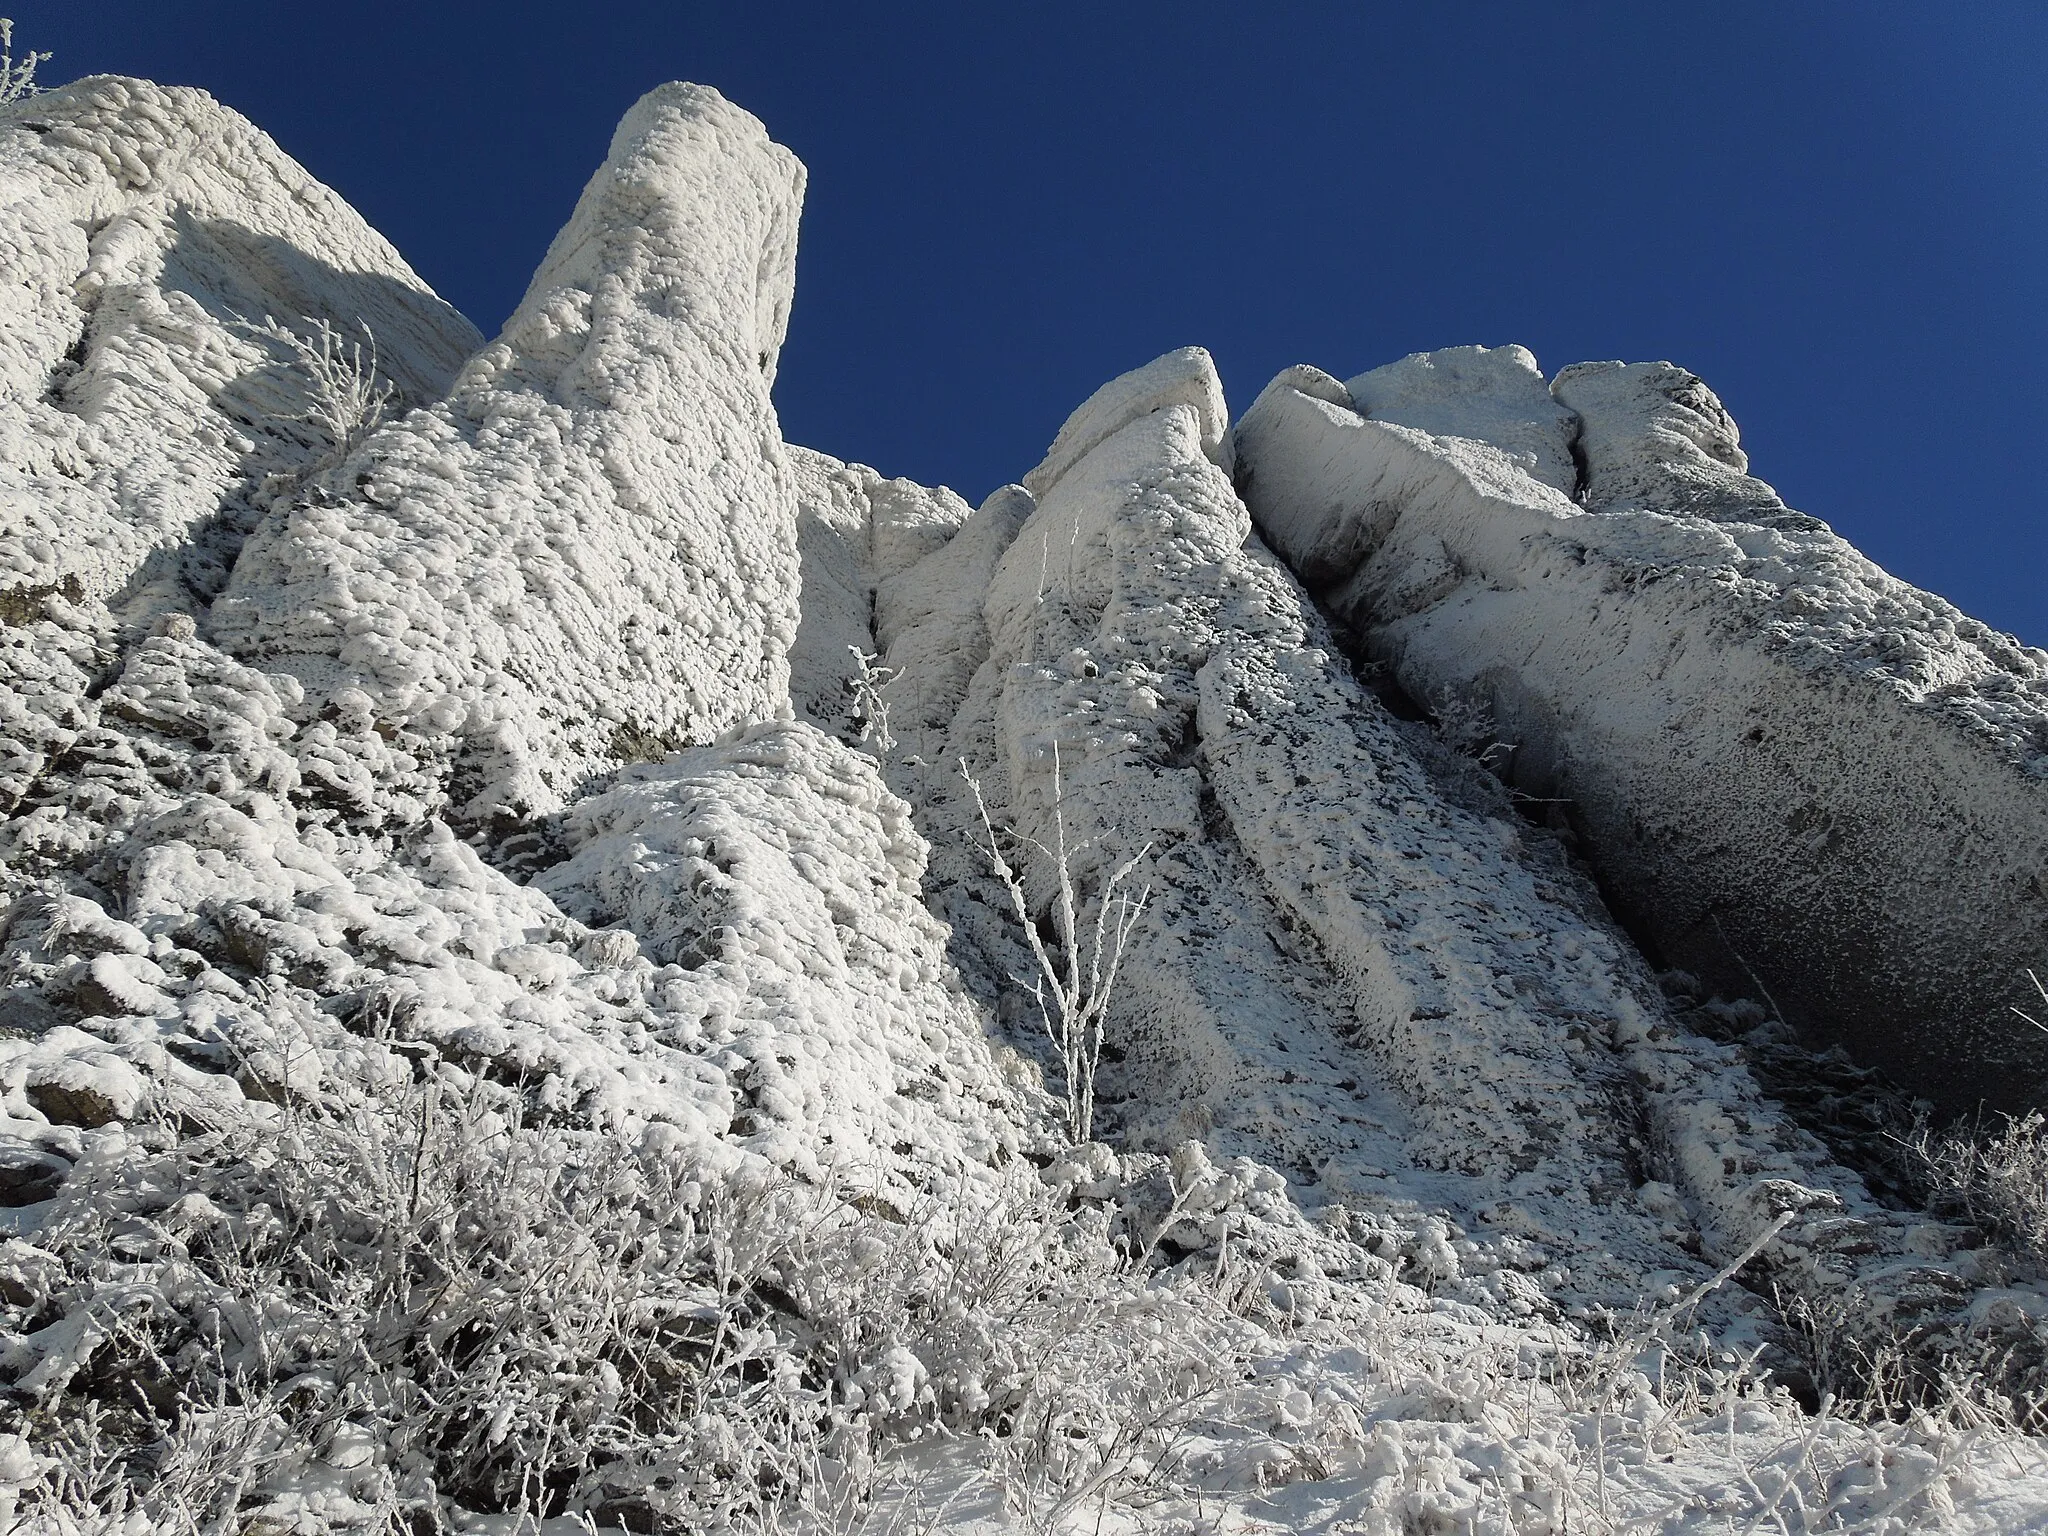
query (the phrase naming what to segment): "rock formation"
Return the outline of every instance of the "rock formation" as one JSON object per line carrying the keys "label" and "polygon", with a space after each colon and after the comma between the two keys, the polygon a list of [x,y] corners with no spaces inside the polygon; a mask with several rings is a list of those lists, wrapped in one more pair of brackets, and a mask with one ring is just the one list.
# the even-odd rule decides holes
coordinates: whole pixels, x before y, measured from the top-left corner
{"label": "rock formation", "polygon": [[[1731,992],[1759,992],[1813,1038],[1840,1043],[1955,1111],[2036,1103],[2048,1071],[2048,1037],[2012,1015],[2048,942],[2048,903],[2038,879],[2048,847],[2048,658],[1888,575],[1749,474],[1730,417],[1699,379],[1671,365],[1582,364],[1562,370],[1547,392],[1526,352],[1482,368],[1466,349],[1410,359],[1359,379],[1360,398],[1316,369],[1293,369],[1269,385],[1234,433],[1239,479],[1262,533],[1411,696],[1488,722],[1509,783],[1531,797],[1562,800],[1616,906],[1662,959]],[[1576,499],[1529,469],[1579,463]]]}
{"label": "rock formation", "polygon": [[[2048,1508],[2039,1477],[1993,1472],[1998,1442],[1862,1440],[1714,1363],[1741,1349],[1818,1401],[1835,1350],[1896,1348],[2039,1390],[2044,1278],[1985,1231],[1901,1200],[1865,1148],[1769,1067],[1855,1072],[1798,1046],[1832,1042],[1948,1103],[2033,1104],[2048,1054],[2004,1009],[2040,947],[2048,660],[1884,574],[1753,478],[1714,395],[1671,365],[1578,364],[1547,382],[1520,347],[1423,353],[1352,379],[1292,368],[1234,424],[1209,354],[1189,346],[1114,379],[1074,410],[1039,464],[980,503],[783,442],[769,393],[791,303],[802,166],[713,90],[664,85],[636,104],[505,330],[486,344],[334,196],[202,93],[93,78],[0,110],[0,546],[0,1199],[14,1214],[0,1257],[0,1489],[54,1488],[58,1424],[127,1390],[130,1486],[184,1475],[233,1407],[292,1445],[227,1513],[308,1528],[524,1510],[693,1528],[872,1474],[889,1446],[983,1444],[1003,1499],[1050,1487],[1061,1519],[1126,1473],[1101,1446],[1145,1445],[1160,1486],[1265,1489],[1294,1528],[1473,1529],[1485,1509],[1581,1529],[1594,1505],[1768,1518],[1752,1473],[1781,1441],[1840,1453],[1830,1509],[1948,1513],[1990,1531]],[[554,1242],[542,1212],[630,1211],[547,1255],[543,1333],[595,1293],[636,1344],[616,1356],[564,1344],[482,1410],[421,1406],[431,1370],[504,1359],[536,1279],[496,1276],[488,1328],[439,1338],[463,1285],[437,1269],[416,1320],[432,1349],[388,1370],[389,1300],[344,1326],[293,1289],[234,1291],[289,1193],[260,1180],[319,1135],[358,1135],[403,1213],[364,1241],[386,1279],[414,1226],[461,1234],[464,1206],[422,1224],[422,1161],[452,1103],[487,1154],[597,1180],[500,1223]],[[1068,1145],[1031,951],[989,847],[1008,850],[1041,940],[1059,951],[1063,879],[1087,910],[1120,865],[1145,897],[1107,1011],[1096,1142]],[[1725,1411],[1725,1439],[1676,1439],[1639,1368],[1652,1348]],[[288,1253],[341,1255],[347,1188],[323,1189]],[[694,1243],[712,1255],[658,1306],[601,1287],[645,1278]],[[1155,1415],[1234,1394],[1196,1461]],[[1503,1381],[1546,1395],[1512,1433],[1487,1415]],[[217,1392],[203,1403],[157,1369],[176,1353]],[[1642,1455],[1607,1457],[1625,1396]],[[154,1356],[104,1321],[134,1303]],[[730,1398],[678,1396],[728,1367]]]}

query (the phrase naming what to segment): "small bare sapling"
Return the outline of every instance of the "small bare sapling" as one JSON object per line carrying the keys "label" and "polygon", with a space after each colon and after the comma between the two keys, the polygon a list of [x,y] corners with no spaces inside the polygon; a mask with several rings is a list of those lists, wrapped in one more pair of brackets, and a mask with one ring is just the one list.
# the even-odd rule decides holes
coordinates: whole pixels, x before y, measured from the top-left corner
{"label": "small bare sapling", "polygon": [[284,347],[303,382],[306,406],[286,419],[302,422],[324,437],[329,447],[301,473],[306,478],[342,463],[381,426],[399,394],[396,386],[380,375],[374,338],[362,327],[368,346],[346,337],[325,319],[309,320],[314,332],[310,340],[267,315],[261,323],[242,322],[238,328]]}
{"label": "small bare sapling", "polygon": [[974,797],[987,839],[984,847],[993,872],[1004,887],[1039,970],[1029,987],[1047,1034],[1061,1052],[1064,1071],[1066,1130],[1074,1144],[1092,1139],[1096,1073],[1101,1055],[1106,1017],[1127,945],[1150,899],[1149,883],[1134,895],[1124,887],[1153,844],[1149,842],[1111,872],[1095,898],[1092,924],[1084,922],[1073,866],[1092,841],[1069,844],[1065,828],[1059,753],[1054,745],[1053,845],[1012,832],[1045,860],[1058,883],[1052,911],[1057,953],[1042,938],[1019,874],[1005,858],[979,783],[961,759],[960,772]]}
{"label": "small bare sapling", "polygon": [[847,680],[846,687],[851,694],[855,718],[859,727],[858,740],[862,743],[872,742],[878,757],[884,759],[897,742],[889,727],[889,705],[882,691],[894,675],[894,670],[881,665],[879,654],[866,652],[853,644],[846,648],[854,655],[856,670]]}

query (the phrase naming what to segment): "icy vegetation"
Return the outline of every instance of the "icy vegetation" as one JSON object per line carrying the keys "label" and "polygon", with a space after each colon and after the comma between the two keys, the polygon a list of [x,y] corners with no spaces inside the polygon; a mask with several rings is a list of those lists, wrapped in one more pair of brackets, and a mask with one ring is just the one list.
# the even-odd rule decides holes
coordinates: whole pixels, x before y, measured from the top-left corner
{"label": "icy vegetation", "polygon": [[2048,1162],[2039,1115],[1959,1126],[1953,1109],[2039,1102],[2048,1032],[2016,1013],[2048,928],[2048,659],[1890,577],[1751,476],[1721,402],[1672,364],[1581,363],[1547,379],[1522,347],[1454,347],[1339,378],[1290,368],[1235,421],[1208,353],[1184,347],[1104,384],[982,504],[783,442],[769,391],[791,308],[803,167],[711,89],[664,85],[633,107],[511,321],[486,343],[349,210],[245,121],[199,92],[98,77],[35,95],[26,75],[0,122],[0,1406],[0,1531],[805,1531],[1506,1533],[2048,1529]]}

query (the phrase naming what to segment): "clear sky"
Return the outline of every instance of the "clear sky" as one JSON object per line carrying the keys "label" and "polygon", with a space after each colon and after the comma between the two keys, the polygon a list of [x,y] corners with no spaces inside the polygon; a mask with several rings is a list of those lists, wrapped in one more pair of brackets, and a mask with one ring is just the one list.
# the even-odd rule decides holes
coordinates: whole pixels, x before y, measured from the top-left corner
{"label": "clear sky", "polygon": [[1310,361],[1343,376],[1428,346],[1521,341],[1551,370],[1581,358],[1672,359],[1704,375],[1738,417],[1754,470],[1893,570],[2036,644],[2048,644],[2048,425],[2048,4],[2028,3],[1409,3],[771,3],[304,0],[3,0],[22,45],[55,51],[47,79],[113,71],[205,86],[256,121],[388,234],[423,275],[488,333],[503,320],[635,95],[670,77],[706,81],[754,112],[811,168],[794,319],[776,391],[786,437],[979,498],[1032,465],[1068,410],[1107,377],[1191,341],[1211,348],[1238,409],[1283,365]]}

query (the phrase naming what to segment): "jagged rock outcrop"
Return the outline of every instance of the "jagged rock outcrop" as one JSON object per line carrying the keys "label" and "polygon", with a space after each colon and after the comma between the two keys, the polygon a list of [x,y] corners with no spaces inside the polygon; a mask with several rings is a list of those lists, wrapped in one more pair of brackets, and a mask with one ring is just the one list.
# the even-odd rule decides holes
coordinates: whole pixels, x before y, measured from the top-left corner
{"label": "jagged rock outcrop", "polygon": [[[41,1478],[44,1428],[113,1402],[146,1481],[165,1437],[243,1421],[212,1409],[157,1423],[196,1358],[236,1409],[282,1450],[225,1507],[243,1523],[368,1528],[527,1508],[469,1473],[482,1445],[574,1517],[699,1527],[799,1489],[872,1500],[875,1446],[985,1435],[993,1510],[1059,1476],[1104,1504],[1116,1455],[1205,1490],[1327,1481],[1319,1528],[1465,1529],[1496,1483],[1505,1524],[1602,1512],[1767,1519],[1758,1479],[1797,1411],[1714,1372],[1723,1347],[1819,1366],[1797,1329],[1825,1315],[1832,1349],[1911,1347],[2033,1390],[2048,1350],[2040,1277],[1969,1229],[1883,1203],[1759,1082],[1752,1046],[1689,1027],[1762,1013],[1649,969],[1537,796],[1565,795],[1626,914],[1725,992],[1759,977],[1802,1018],[1925,989],[1974,915],[1979,955],[2023,951],[2036,909],[1942,910],[2018,897],[2048,745],[2044,662],[1884,575],[1751,478],[1719,402],[1669,366],[1580,365],[1549,386],[1520,347],[1423,353],[1353,379],[1291,369],[1235,428],[1209,354],[1185,347],[1105,384],[1066,420],[1041,463],[980,503],[783,443],[769,393],[790,305],[803,167],[715,91],[671,84],[636,104],[512,320],[489,346],[260,134],[198,93],[100,79],[0,110],[0,242],[29,280],[0,294],[0,815],[0,1280],[0,1499]],[[411,1366],[357,1379],[362,1334],[427,1337],[437,1384],[501,1345],[508,1292],[394,1254],[409,1228],[520,1227],[516,1200],[437,1206],[429,1147],[453,1105],[474,1179],[517,1141],[533,1188],[575,1164],[509,1275],[538,1371],[556,1393],[531,1444],[496,1397],[422,1438]],[[985,852],[1009,846],[1045,935],[1063,846],[1084,914],[1124,859],[1148,898],[1108,1005],[1100,1142],[1066,1143],[1018,917]],[[1888,1458],[1824,1416],[1798,1433],[1831,1513],[1967,1507],[1986,1531],[2041,1503],[2024,1478],[1983,1494],[1995,1445]],[[374,1306],[335,1325],[326,1215],[282,1226],[264,1157],[313,1126],[394,1199],[370,1230]],[[1659,1299],[1659,1378],[1702,1322],[1720,1466],[1607,1335]],[[1160,1433],[1158,1397],[1227,1392],[1229,1452]],[[1386,661],[1439,725],[1399,716],[1337,636]],[[307,1265],[298,1287],[250,1278],[268,1221]],[[1669,1301],[1752,1249],[1758,1265],[1694,1312]],[[147,1317],[157,1400],[106,1319]],[[553,1283],[573,1271],[594,1332],[555,1332]],[[1150,1420],[1073,1416],[1108,1380]],[[436,1334],[456,1287],[489,1327]],[[1893,1058],[1940,1084],[1902,1015]],[[1503,1383],[1525,1395],[1518,1432],[1486,1416]],[[1626,1422],[1647,1450],[1609,1457],[1607,1431]],[[689,1396],[721,1369],[734,1397]]]}
{"label": "jagged rock outcrop", "polygon": [[790,307],[803,169],[754,119],[703,87],[669,86],[648,94],[623,120],[609,154],[499,337],[467,363],[445,400],[384,428],[321,484],[277,510],[252,538],[211,623],[226,648],[300,678],[319,707],[404,736],[416,755],[449,761],[457,813],[475,822],[557,811],[587,774],[666,753],[785,709],[798,594],[795,479],[768,394]]}
{"label": "jagged rock outcrop", "polygon": [[74,746],[92,716],[84,696],[119,652],[121,626],[201,612],[224,585],[240,542],[261,514],[266,480],[302,470],[334,447],[311,413],[316,389],[305,363],[328,334],[381,356],[383,377],[406,400],[437,396],[480,339],[357,214],[243,119],[198,91],[112,78],[83,79],[0,112],[0,335],[0,663],[0,809],[12,808],[54,756]]}
{"label": "jagged rock outcrop", "polygon": [[[1151,905],[1122,966],[1109,1031],[1119,1054],[1104,1089],[1123,1141],[1165,1146],[1187,1136],[1288,1169],[1304,1198],[1338,1202],[1420,1243],[1426,1203],[1457,1225],[1459,1246],[1426,1261],[1447,1293],[1513,1317],[1626,1295],[1646,1272],[1680,1273],[1745,1250],[1788,1207],[1813,1213],[1770,1249],[1778,1283],[1821,1300],[1861,1291],[1934,1326],[1961,1304],[1952,1272],[1973,1270],[1969,1234],[1889,1211],[1759,1090],[1739,1052],[1682,1026],[1561,846],[1520,819],[1495,782],[1421,726],[1401,723],[1355,682],[1302,587],[1264,548],[1221,468],[1213,421],[1223,397],[1205,353],[1188,348],[1111,383],[1071,416],[1044,466],[988,502],[951,541],[880,592],[891,707],[906,756],[890,772],[937,842],[930,888],[972,976],[1026,1029],[1033,1008],[1006,980],[1030,972],[975,843],[987,834],[957,765],[964,759],[1019,849],[1069,847],[1083,896],[1135,853]],[[1020,852],[1034,903],[1049,915],[1055,875],[1045,857]],[[979,586],[980,605],[907,606],[914,595]],[[959,656],[982,658],[963,688]]]}
{"label": "jagged rock outcrop", "polygon": [[[1514,786],[1534,797],[1563,798],[1617,904],[1664,958],[1734,993],[1763,987],[1787,1018],[1953,1107],[2030,1105],[2048,1081],[2048,1039],[2010,1014],[2048,943],[2048,901],[2038,877],[2048,850],[2048,659],[1891,577],[1748,475],[1730,419],[1702,383],[1670,365],[1585,364],[1562,371],[1551,396],[1535,397],[1521,371],[1464,372],[1476,403],[1394,395],[1385,370],[1369,417],[1330,376],[1300,368],[1278,377],[1235,429],[1239,481],[1262,532],[1414,698],[1488,722]],[[1584,464],[1583,503],[1532,477],[1514,455],[1571,446]],[[1413,360],[1395,367],[1432,380],[1443,373]]]}
{"label": "jagged rock outcrop", "polygon": [[[6,117],[24,238],[54,273],[67,246],[42,227],[132,183],[156,198],[93,251],[103,283],[69,410],[31,403],[9,420],[58,465],[7,500],[0,547],[72,561],[80,592],[15,593],[47,614],[7,628],[12,654],[60,676],[69,715],[56,751],[21,752],[5,834],[0,939],[0,1137],[19,1142],[38,1198],[159,1091],[243,1113],[271,1097],[382,1074],[391,1046],[459,1073],[527,1085],[546,1114],[686,1151],[708,1170],[845,1168],[890,1189],[1009,1156],[1037,1089],[1003,1068],[917,894],[924,844],[870,760],[790,715],[788,658],[799,595],[796,477],[766,394],[788,309],[801,167],[751,119],[701,87],[664,87],[638,105],[504,335],[454,372],[474,335],[335,199],[201,93],[93,80]],[[216,306],[378,320],[377,383],[400,382],[414,408],[359,443],[324,441],[300,417],[323,388],[316,355],[239,331]],[[941,541],[954,513],[945,498],[847,473],[868,503],[910,507],[861,544],[861,584]],[[663,757],[494,853],[531,885],[485,860],[445,820],[556,807],[592,769]],[[93,497],[111,535],[58,549],[44,523]],[[215,403],[254,381],[252,437],[236,444]],[[168,343],[159,311],[198,317]],[[30,359],[55,320],[20,332]],[[219,451],[211,470],[183,451],[189,441]],[[32,292],[60,309],[58,276]],[[671,759],[671,743],[721,737]]]}
{"label": "jagged rock outcrop", "polygon": [[947,487],[928,488],[907,479],[886,479],[865,465],[845,464],[824,454],[800,447],[790,449],[797,474],[798,532],[802,612],[790,655],[791,695],[798,717],[853,740],[875,740],[879,747],[886,722],[870,713],[877,700],[862,689],[879,687],[881,680],[862,659],[876,654],[876,591],[946,542],[969,517],[969,507]]}

